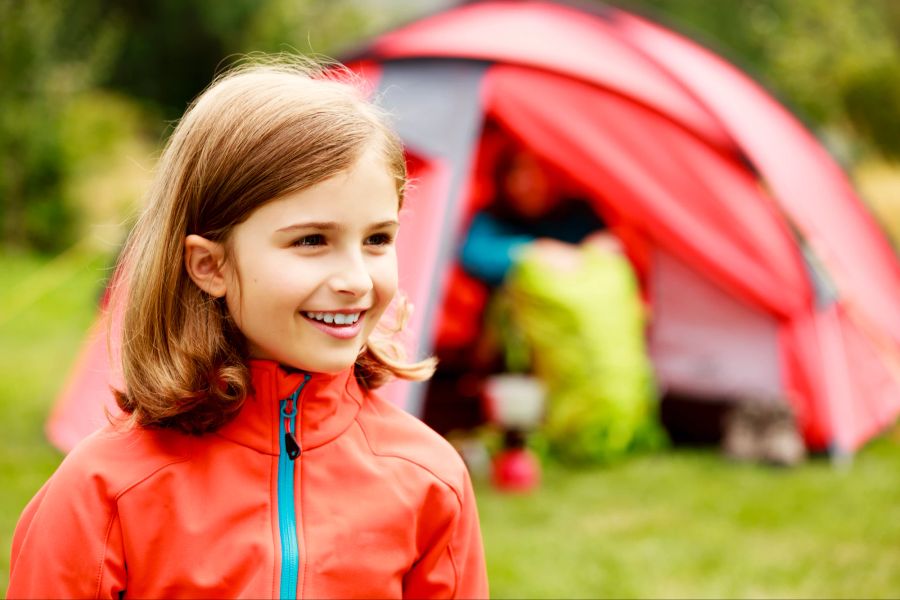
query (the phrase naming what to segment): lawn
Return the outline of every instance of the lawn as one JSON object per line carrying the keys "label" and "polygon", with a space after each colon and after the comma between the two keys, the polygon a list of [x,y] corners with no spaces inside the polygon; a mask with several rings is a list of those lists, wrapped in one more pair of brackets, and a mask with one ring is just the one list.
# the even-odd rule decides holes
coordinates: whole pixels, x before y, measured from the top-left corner
{"label": "lawn", "polygon": [[479,499],[493,593],[498,598],[600,598],[895,598],[900,587],[900,490],[900,438],[878,440],[863,451],[849,470],[835,470],[826,460],[816,460],[799,469],[788,471],[731,464],[710,451],[678,450],[631,460],[612,468],[584,471],[548,468],[542,492],[529,497],[507,497],[479,485]]}
{"label": "lawn", "polygon": [[[900,590],[900,431],[896,430],[864,448],[849,469],[835,469],[823,458],[791,471],[731,464],[709,450],[672,450],[657,455],[637,457],[610,468],[587,470],[547,467],[540,492],[526,496],[502,496],[483,482],[476,482],[493,596],[510,598],[629,597],[729,598],[746,597],[841,597],[890,598]],[[42,424],[92,318],[109,257],[82,249],[53,262],[26,256],[0,256],[0,452],[0,545],[0,594],[6,591],[11,533],[20,510],[62,458],[44,439]]]}

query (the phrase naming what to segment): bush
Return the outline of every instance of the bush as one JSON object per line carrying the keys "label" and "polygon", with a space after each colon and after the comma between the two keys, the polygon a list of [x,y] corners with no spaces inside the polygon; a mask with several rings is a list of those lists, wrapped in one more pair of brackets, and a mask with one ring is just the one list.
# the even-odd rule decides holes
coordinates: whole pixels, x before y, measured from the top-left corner
{"label": "bush", "polygon": [[75,234],[76,216],[64,185],[68,172],[61,131],[66,105],[76,93],[90,87],[109,62],[118,42],[114,23],[104,15],[98,2],[89,0],[73,3],[62,0],[46,0],[39,2],[0,2],[0,232],[4,247],[21,250],[31,248],[50,253],[61,250],[71,244]]}

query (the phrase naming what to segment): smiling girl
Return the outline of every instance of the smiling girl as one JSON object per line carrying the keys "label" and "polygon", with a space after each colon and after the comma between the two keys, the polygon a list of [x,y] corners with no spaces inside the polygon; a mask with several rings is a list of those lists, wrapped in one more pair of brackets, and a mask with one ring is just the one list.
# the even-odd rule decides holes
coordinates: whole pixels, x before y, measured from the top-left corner
{"label": "smiling girl", "polygon": [[127,418],[104,428],[77,446],[24,510],[13,539],[9,597],[184,598],[240,597],[383,598],[487,597],[487,584],[475,501],[465,466],[450,445],[416,419],[378,398],[372,391],[394,376],[418,381],[431,375],[433,362],[405,363],[378,324],[397,291],[396,237],[406,175],[402,147],[380,113],[345,76],[329,75],[307,66],[278,64],[242,67],[218,79],[193,103],[172,135],[161,158],[147,208],[131,236],[121,263],[123,315],[122,362],[125,384],[115,395]]}

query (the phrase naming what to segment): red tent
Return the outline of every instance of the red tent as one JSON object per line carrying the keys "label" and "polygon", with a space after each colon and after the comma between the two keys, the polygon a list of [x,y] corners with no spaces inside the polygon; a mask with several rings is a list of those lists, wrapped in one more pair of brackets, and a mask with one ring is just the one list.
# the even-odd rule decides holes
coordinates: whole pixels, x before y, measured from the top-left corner
{"label": "red tent", "polygon": [[[416,307],[408,334],[421,355],[435,347],[459,241],[478,198],[473,192],[480,133],[490,118],[584,190],[626,246],[646,284],[653,317],[649,343],[661,387],[698,396],[768,395],[785,398],[794,408],[809,446],[849,453],[895,419],[900,406],[900,267],[890,245],[856,196],[842,171],[816,140],[790,113],[733,66],[687,39],[632,14],[612,8],[589,12],[549,2],[491,2],[468,3],[380,37],[351,65],[366,77],[392,114],[409,151],[416,184],[409,197],[400,241],[401,285]],[[84,406],[107,381],[104,340],[89,344],[47,427],[52,441],[66,450],[100,421],[98,409]],[[414,413],[420,413],[425,386],[396,383],[387,392]]]}

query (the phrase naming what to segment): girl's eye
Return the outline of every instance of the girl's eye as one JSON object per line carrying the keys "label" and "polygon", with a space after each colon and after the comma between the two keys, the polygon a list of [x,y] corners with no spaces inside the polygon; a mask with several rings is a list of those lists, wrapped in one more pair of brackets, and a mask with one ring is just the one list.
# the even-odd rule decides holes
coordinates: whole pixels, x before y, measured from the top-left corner
{"label": "girl's eye", "polygon": [[325,244],[325,237],[321,234],[309,234],[311,235],[306,235],[300,238],[294,242],[293,246],[317,246]]}
{"label": "girl's eye", "polygon": [[383,246],[391,244],[393,240],[393,238],[390,234],[386,233],[377,233],[370,236],[365,240],[368,245]]}

